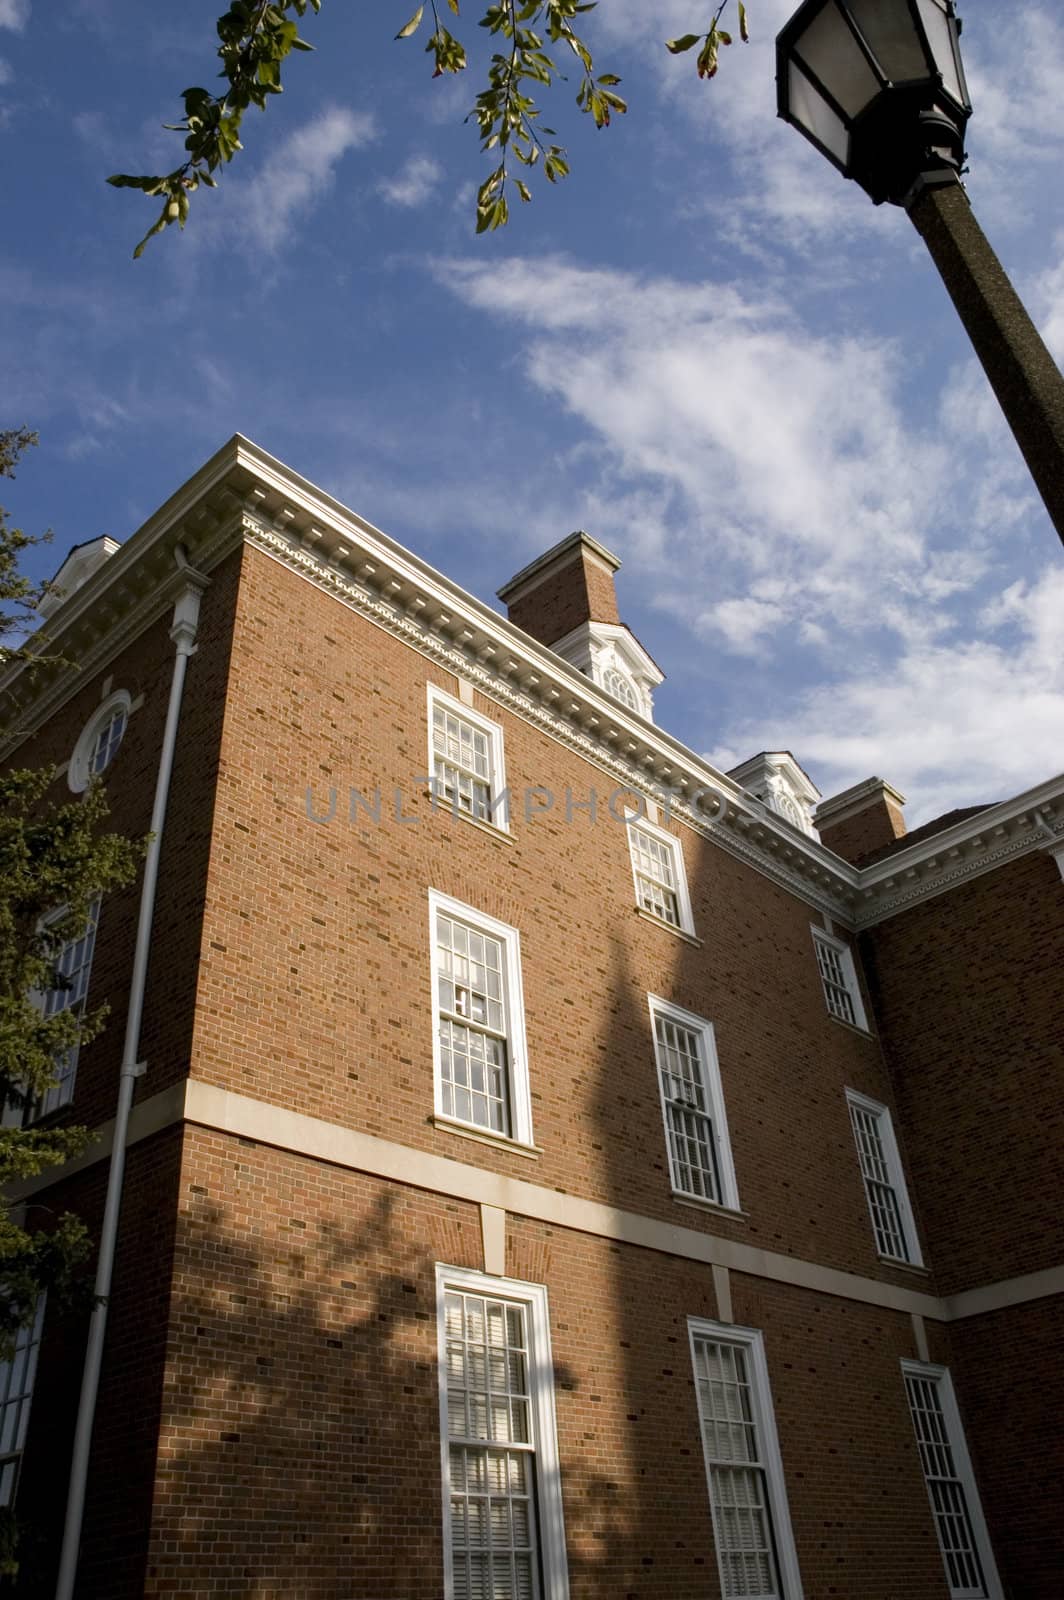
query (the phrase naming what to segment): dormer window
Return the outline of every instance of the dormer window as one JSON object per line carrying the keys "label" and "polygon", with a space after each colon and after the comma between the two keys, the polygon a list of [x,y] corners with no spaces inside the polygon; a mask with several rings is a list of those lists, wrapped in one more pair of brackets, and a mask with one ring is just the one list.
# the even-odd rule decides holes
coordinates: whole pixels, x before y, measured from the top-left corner
{"label": "dormer window", "polygon": [[789,824],[812,839],[818,837],[812,818],[813,809],[821,798],[820,792],[788,751],[762,752],[730,770],[728,775]]}
{"label": "dormer window", "polygon": [[603,687],[626,707],[639,713],[641,708],[635,687],[630,679],[622,672],[615,668],[610,668],[603,674]]}

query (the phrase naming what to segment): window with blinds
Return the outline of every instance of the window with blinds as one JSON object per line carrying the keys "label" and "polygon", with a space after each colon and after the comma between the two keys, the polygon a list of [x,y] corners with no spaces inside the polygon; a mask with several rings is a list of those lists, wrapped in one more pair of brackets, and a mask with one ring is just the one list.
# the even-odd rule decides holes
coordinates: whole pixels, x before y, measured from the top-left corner
{"label": "window with blinds", "polygon": [[726,1325],[690,1321],[693,1369],[722,1595],[728,1600],[800,1600],[801,1586],[791,1531],[760,1332]]}
{"label": "window with blinds", "polygon": [[440,1334],[448,1600],[565,1600],[568,1593],[552,1390],[546,1292],[541,1286],[511,1282],[462,1269],[439,1267],[441,1321]]}

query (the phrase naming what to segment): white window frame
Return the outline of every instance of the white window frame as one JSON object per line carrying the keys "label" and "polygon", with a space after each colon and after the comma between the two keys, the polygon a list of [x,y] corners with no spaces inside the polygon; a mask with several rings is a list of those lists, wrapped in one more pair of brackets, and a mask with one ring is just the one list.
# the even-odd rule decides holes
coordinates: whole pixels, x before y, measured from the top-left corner
{"label": "white window frame", "polygon": [[[658,924],[689,935],[694,936],[694,923],[686,876],[685,864],[681,841],[667,830],[649,821],[639,812],[626,817],[626,828],[636,905],[641,914],[651,918]],[[643,904],[640,891],[640,874],[638,868],[634,840],[634,831],[641,831],[661,845],[670,853],[675,884],[673,891],[676,896],[679,922],[675,924]]]}
{"label": "white window frame", "polygon": [[[710,1022],[659,996],[648,994],[653,1046],[657,1070],[670,1182],[673,1194],[681,1198],[734,1210],[740,1208],[713,1026]],[[669,1122],[669,1106],[680,1102],[667,1096],[666,1079],[657,1027],[658,1018],[672,1022],[694,1034],[698,1041],[702,1091],[706,1107],[701,1114],[708,1118],[714,1154],[714,1175],[720,1194],[715,1200],[681,1186],[674,1155],[673,1137]]]}
{"label": "white window frame", "polygon": [[0,1364],[0,1507],[10,1508],[15,1502],[32,1403],[43,1323],[46,1296],[42,1292],[38,1297],[32,1322],[16,1332],[13,1358]]}
{"label": "white window frame", "polygon": [[[845,1092],[851,1128],[877,1252],[883,1260],[919,1267],[924,1264],[914,1217],[910,1202],[901,1158],[894,1131],[892,1116],[888,1107],[848,1087]],[[900,1227],[907,1254],[900,1256],[882,1247],[870,1185],[870,1178],[866,1172],[854,1116],[855,1109],[875,1119],[887,1176],[885,1186],[891,1188],[896,1203]]]}
{"label": "white window frame", "polygon": [[[473,1133],[495,1142],[511,1143],[534,1148],[520,953],[520,935],[517,929],[436,890],[430,888],[429,897],[433,1054],[436,1117],[441,1122]],[[439,957],[436,924],[438,912],[499,941],[503,948],[510,1131],[509,1135],[458,1118],[444,1109],[440,1029]]]}
{"label": "white window frame", "polygon": [[[509,799],[505,776],[504,739],[502,727],[431,682],[428,689],[428,776],[436,804],[455,816],[506,832],[510,832]],[[443,797],[436,775],[437,753],[434,742],[434,710],[437,706],[487,737],[488,743],[490,773],[487,781],[489,792],[489,819],[478,818],[446,801]]]}
{"label": "white window frame", "polygon": [[[867,1033],[870,1031],[853,954],[850,945],[812,923],[811,930],[817,962],[817,969],[829,1017]],[[823,971],[820,959],[820,947],[833,953],[841,970],[842,983],[838,985],[830,984]],[[853,1013],[852,1017],[840,1016],[833,1004],[833,987],[840,987],[846,994]]]}
{"label": "white window frame", "polygon": [[454,1600],[453,1549],[450,1482],[450,1445],[447,1385],[446,1293],[452,1290],[520,1304],[525,1312],[529,1344],[528,1363],[536,1519],[540,1582],[536,1583],[535,1600],[568,1600],[569,1590],[554,1394],[554,1376],[551,1352],[547,1288],[542,1285],[497,1277],[469,1269],[436,1264],[441,1464],[446,1600]]}
{"label": "white window frame", "polygon": [[[698,1387],[699,1365],[696,1355],[696,1341],[701,1340],[734,1346],[744,1352],[750,1377],[751,1406],[759,1449],[759,1465],[763,1473],[780,1586],[779,1600],[802,1600],[803,1591],[789,1511],[785,1479],[776,1428],[762,1331],[689,1316],[688,1328],[696,1404],[722,1595],[728,1592],[722,1557],[722,1541],[718,1534],[712,1479],[713,1457],[710,1453]],[[723,1465],[738,1465],[742,1463],[727,1462]]]}
{"label": "white window frame", "polygon": [[[56,1083],[37,1100],[31,1100],[21,1107],[12,1100],[5,1105],[1,1121],[4,1127],[28,1126],[71,1103],[73,1098],[80,1046],[75,1044],[65,1052],[66,1064],[65,1072],[57,1064],[57,1072],[63,1072]],[[100,918],[101,900],[97,895],[90,904],[86,932],[91,921],[93,928],[93,942],[88,961],[82,1007],[82,1013],[87,1007]],[[32,991],[31,1000],[42,1012],[45,1008],[48,996],[58,990]],[[66,915],[66,908],[62,906],[41,919],[40,928]],[[66,949],[79,940],[65,941],[57,961],[61,959]],[[68,1005],[58,1008],[66,1011]]]}
{"label": "white window frame", "polygon": [[[129,718],[132,708],[132,698],[127,690],[119,690],[109,696],[98,706],[81,731],[70,759],[67,775],[69,788],[75,793],[83,793],[93,777],[98,776],[112,764],[128,731]],[[125,718],[122,734],[104,766],[93,772],[92,765],[98,738],[120,710]]]}
{"label": "white window frame", "polygon": [[906,1400],[917,1441],[917,1451],[927,1490],[936,1536],[942,1556],[946,1580],[952,1600],[1003,1600],[1003,1592],[983,1513],[949,1369],[938,1365],[903,1359],[901,1363],[903,1378],[925,1379],[935,1387],[955,1471],[951,1481],[958,1485],[963,1495],[969,1527],[982,1571],[983,1584],[977,1588],[966,1586],[955,1587],[950,1576],[947,1556],[943,1544],[931,1484],[921,1451],[907,1381],[905,1385]]}

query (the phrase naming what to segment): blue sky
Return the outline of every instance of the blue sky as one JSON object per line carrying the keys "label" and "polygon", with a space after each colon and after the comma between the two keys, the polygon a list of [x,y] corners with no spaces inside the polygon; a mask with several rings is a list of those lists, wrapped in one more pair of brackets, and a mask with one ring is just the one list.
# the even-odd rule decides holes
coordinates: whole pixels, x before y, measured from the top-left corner
{"label": "blue sky", "polygon": [[[5,225],[0,243],[0,338],[5,424],[37,426],[42,441],[2,496],[22,527],[56,533],[38,566],[51,571],[70,545],[105,532],[123,539],[235,430],[243,432],[484,598],[545,547],[581,526],[619,553],[621,614],[669,676],[657,695],[657,721],[723,767],[765,748],[790,748],[826,795],[876,773],[908,794],[910,826],[951,806],[1002,799],[1059,770],[1064,717],[1064,558],[921,243],[902,211],[874,207],[774,115],[772,38],[791,8],[784,0],[748,0],[753,42],[731,49],[714,84],[698,83],[691,57],[669,58],[662,40],[704,26],[701,0],[603,0],[586,27],[600,69],[620,72],[632,111],[601,133],[577,117],[564,86],[548,117],[571,152],[572,178],[516,210],[508,229],[474,237],[473,192],[488,168],[464,119],[480,79],[433,80],[419,42],[393,43],[410,0],[329,0],[305,28],[318,53],[295,59],[267,116],[249,113],[244,151],[216,192],[197,195],[188,232],[170,229],[135,263],[130,251],[154,215],[149,202],[104,185],[110,171],[168,170],[180,144],[159,125],[176,117],[180,89],[213,80],[213,5],[202,0],[0,0],[0,131]],[[1055,116],[1064,96],[1064,25],[1049,3],[1002,10],[967,0],[963,43],[975,108],[968,139],[972,204],[1059,360],[1064,356],[1064,128],[1031,129],[1031,106]],[[463,36],[476,45],[475,8]]]}

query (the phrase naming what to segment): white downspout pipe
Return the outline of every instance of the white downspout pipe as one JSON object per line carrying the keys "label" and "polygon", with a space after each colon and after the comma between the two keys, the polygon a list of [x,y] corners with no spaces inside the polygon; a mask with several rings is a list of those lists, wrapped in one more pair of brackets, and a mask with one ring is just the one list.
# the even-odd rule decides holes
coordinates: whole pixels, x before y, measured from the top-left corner
{"label": "white downspout pipe", "polygon": [[108,1181],[95,1284],[96,1303],[91,1316],[75,1435],[56,1595],[56,1600],[72,1600],[78,1561],[90,1451],[107,1319],[124,1174],[127,1135],[136,1079],[146,1070],[138,1055],[160,856],[187,664],[196,647],[200,599],[208,579],[190,567],[181,545],[174,555],[187,583],[176,601],[170,636],[175,644],[175,659],[152,812],[151,837],[145,860]]}

